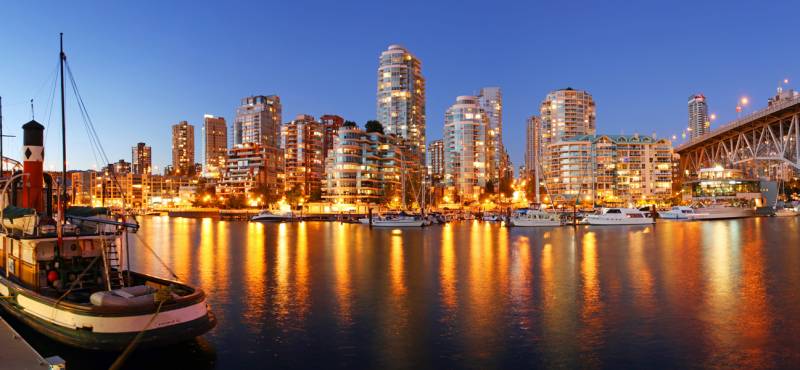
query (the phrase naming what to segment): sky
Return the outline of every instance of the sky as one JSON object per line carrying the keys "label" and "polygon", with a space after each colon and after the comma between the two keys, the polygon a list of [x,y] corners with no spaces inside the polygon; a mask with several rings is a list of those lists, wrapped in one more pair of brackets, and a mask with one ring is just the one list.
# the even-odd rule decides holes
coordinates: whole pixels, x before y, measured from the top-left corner
{"label": "sky", "polygon": [[[699,91],[707,96],[710,109],[718,118],[711,128],[736,118],[735,105],[743,95],[750,99],[748,110],[762,108],[783,79],[800,82],[800,48],[796,47],[797,26],[792,15],[800,11],[800,3],[789,1],[400,1],[224,1],[75,1],[6,1],[0,12],[0,93],[2,97],[4,130],[6,154],[19,159],[22,125],[31,118],[30,98],[34,99],[34,117],[47,126],[45,168],[60,169],[60,105],[52,100],[58,56],[58,33],[64,32],[67,58],[88,111],[110,161],[131,160],[131,147],[142,140],[153,147],[154,164],[160,170],[171,161],[171,125],[185,119],[196,126],[196,161],[201,163],[200,133],[204,114],[220,115],[231,121],[243,96],[278,94],[282,100],[284,123],[298,114],[337,114],[362,124],[376,116],[376,79],[379,54],[391,44],[402,44],[421,60],[427,88],[427,141],[432,141],[442,136],[444,113],[459,95],[475,94],[483,86],[501,86],[504,96],[504,142],[516,167],[523,164],[526,118],[538,112],[540,103],[549,91],[569,87],[590,91],[597,105],[597,133],[679,136],[687,124],[687,99]],[[67,97],[67,144],[69,169],[89,169],[106,164],[95,156],[73,95]]]}

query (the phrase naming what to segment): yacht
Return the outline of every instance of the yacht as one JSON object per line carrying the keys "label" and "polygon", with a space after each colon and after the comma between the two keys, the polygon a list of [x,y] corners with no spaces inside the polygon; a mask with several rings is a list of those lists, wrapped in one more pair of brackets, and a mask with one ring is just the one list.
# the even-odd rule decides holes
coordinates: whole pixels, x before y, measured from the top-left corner
{"label": "yacht", "polygon": [[[394,215],[396,216],[374,217],[372,221],[372,226],[377,227],[420,227],[424,226],[426,221],[423,218],[414,216],[406,215]],[[366,223],[369,223],[368,219]]]}
{"label": "yacht", "polygon": [[518,210],[512,216],[509,221],[509,226],[524,227],[546,227],[561,226],[562,224],[559,215],[555,213],[551,213],[541,210],[527,209],[529,210]]}
{"label": "yacht", "polygon": [[254,216],[250,219],[251,221],[264,222],[282,222],[291,221],[295,218],[291,212],[275,212],[268,210],[261,210],[258,215]]}
{"label": "yacht", "polygon": [[598,214],[594,214],[588,215],[585,219],[586,223],[593,225],[646,225],[653,224],[656,222],[650,217],[648,217],[646,212],[631,208],[602,208]]}
{"label": "yacht", "polygon": [[777,217],[791,217],[798,216],[798,213],[799,214],[797,210],[793,208],[780,208],[775,211],[774,214]]}
{"label": "yacht", "polygon": [[658,212],[659,217],[663,219],[668,219],[687,220],[695,213],[693,208],[686,206],[673,206],[670,210]]}
{"label": "yacht", "polygon": [[754,216],[754,210],[750,208],[738,207],[720,204],[714,204],[704,207],[695,208],[694,213],[689,216],[689,220],[710,220],[729,219],[750,217]]}
{"label": "yacht", "polygon": [[488,222],[497,222],[502,221],[502,216],[501,216],[497,214],[490,213],[486,213],[482,216],[482,220]]}

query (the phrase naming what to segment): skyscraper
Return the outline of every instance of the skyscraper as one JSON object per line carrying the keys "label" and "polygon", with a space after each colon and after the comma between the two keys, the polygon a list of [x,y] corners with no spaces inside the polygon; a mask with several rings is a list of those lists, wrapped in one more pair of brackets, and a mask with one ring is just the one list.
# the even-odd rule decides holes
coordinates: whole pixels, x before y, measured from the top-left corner
{"label": "skyscraper", "polygon": [[421,62],[404,47],[397,45],[390,45],[388,49],[381,53],[377,76],[377,119],[383,125],[385,134],[394,134],[409,141],[413,148],[419,153],[420,165],[424,165],[424,156],[426,139],[425,96],[425,80],[421,71]]}
{"label": "skyscraper", "polygon": [[225,160],[227,153],[227,126],[224,118],[206,114],[204,117],[203,131],[204,159],[204,166],[203,175],[207,177],[219,178],[225,165]]}
{"label": "skyscraper", "polygon": [[136,144],[136,146],[132,147],[132,165],[134,174],[143,175],[150,175],[152,171],[152,152],[151,147],[142,142]]}
{"label": "skyscraper", "polygon": [[285,191],[299,190],[301,196],[317,198],[321,196],[320,188],[324,170],[324,163],[322,150],[323,146],[323,132],[322,125],[309,115],[300,114],[292,121],[282,125],[282,145],[285,155],[285,172],[286,176]]}
{"label": "skyscraper", "polygon": [[595,104],[589,92],[567,88],[549,93],[541,104],[540,110],[542,123],[542,144],[545,145],[580,135],[594,135],[596,130],[596,119]]}
{"label": "skyscraper", "polygon": [[541,120],[538,116],[534,115],[529,117],[526,123],[525,161],[525,172],[524,176],[529,179],[533,179],[538,171],[540,173],[539,163],[542,154],[541,147]]}
{"label": "skyscraper", "polygon": [[194,130],[194,126],[185,121],[172,126],[172,165],[176,175],[189,175],[194,173],[195,153]]}
{"label": "skyscraper", "polygon": [[428,147],[427,158],[428,172],[432,184],[436,185],[441,183],[444,177],[444,141],[440,139],[430,143]]}
{"label": "skyscraper", "polygon": [[488,178],[487,169],[488,152],[487,147],[488,118],[481,108],[476,96],[459,96],[454,104],[445,113],[444,142],[445,184],[448,188],[449,193],[462,201],[470,201],[477,200],[482,192]]}
{"label": "skyscraper", "polygon": [[703,94],[696,94],[689,97],[688,104],[688,129],[690,138],[694,138],[705,134],[709,129],[710,123],[708,119],[708,108],[706,98]]}
{"label": "skyscraper", "polygon": [[489,177],[497,186],[502,172],[506,171],[507,164],[505,160],[505,150],[502,138],[502,93],[500,87],[486,87],[481,89],[478,96],[480,106],[487,116],[488,122],[488,132],[487,145],[489,157],[487,161],[488,168],[487,171]]}
{"label": "skyscraper", "polygon": [[260,150],[262,155],[262,160],[256,161],[260,167],[257,179],[258,185],[265,185],[267,201],[271,201],[279,197],[283,190],[283,152],[280,147],[281,121],[282,108],[279,96],[271,95],[269,96],[252,96],[243,98],[236,114],[233,125],[233,142],[232,149],[247,145],[249,151]]}
{"label": "skyscraper", "polygon": [[323,134],[323,161],[327,156],[329,151],[333,148],[333,144],[334,140],[338,133],[339,128],[344,124],[344,120],[341,116],[335,115],[327,114],[320,117],[320,123],[322,124]]}

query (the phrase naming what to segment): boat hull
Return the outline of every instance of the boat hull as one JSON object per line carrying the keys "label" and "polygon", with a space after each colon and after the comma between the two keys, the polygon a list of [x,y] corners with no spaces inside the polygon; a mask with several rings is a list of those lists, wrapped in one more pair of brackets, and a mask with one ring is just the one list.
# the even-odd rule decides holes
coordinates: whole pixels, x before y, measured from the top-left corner
{"label": "boat hull", "polygon": [[716,220],[731,219],[753,217],[754,213],[751,209],[731,210],[726,210],[722,211],[712,210],[697,209],[695,213],[689,217],[692,220]]}
{"label": "boat hull", "polygon": [[518,227],[556,227],[562,225],[560,221],[554,220],[532,220],[516,219],[512,218],[509,222],[511,226]]}
{"label": "boat hull", "polygon": [[621,225],[651,225],[655,223],[652,219],[648,218],[636,218],[614,219],[597,218],[593,217],[587,217],[586,222],[590,225],[600,225],[604,226]]}
{"label": "boat hull", "polygon": [[416,220],[412,221],[373,221],[373,227],[421,227],[425,224],[423,220]]}
{"label": "boat hull", "polygon": [[[34,292],[19,286],[8,280],[0,277],[0,306],[11,315],[38,332],[54,340],[70,346],[86,349],[105,351],[120,351],[125,349],[153,317],[153,313],[138,313],[129,315],[108,313],[87,314],[86,312],[76,312],[62,305],[54,306]],[[191,340],[206,333],[216,326],[216,318],[208,308],[205,297],[196,302],[176,308],[163,306],[148,330],[140,337],[138,345],[145,348],[158,347]]]}
{"label": "boat hull", "polygon": [[658,212],[659,216],[659,218],[665,219],[678,220],[686,220],[690,218],[686,214],[673,212]]}

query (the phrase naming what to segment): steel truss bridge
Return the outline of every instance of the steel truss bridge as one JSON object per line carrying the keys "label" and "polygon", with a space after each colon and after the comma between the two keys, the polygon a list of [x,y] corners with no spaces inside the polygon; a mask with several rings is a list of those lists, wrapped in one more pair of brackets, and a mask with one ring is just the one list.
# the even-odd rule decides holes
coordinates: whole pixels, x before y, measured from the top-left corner
{"label": "steel truss bridge", "polygon": [[703,135],[692,139],[676,147],[674,152],[680,155],[679,166],[681,177],[685,179],[697,174],[700,169],[720,165],[727,168],[736,168],[744,170],[750,176],[773,179],[786,178],[800,171],[800,102],[800,96],[794,96],[774,102],[766,108],[737,119]]}

